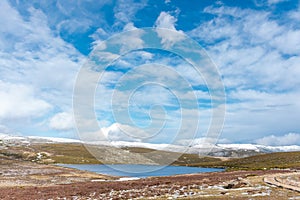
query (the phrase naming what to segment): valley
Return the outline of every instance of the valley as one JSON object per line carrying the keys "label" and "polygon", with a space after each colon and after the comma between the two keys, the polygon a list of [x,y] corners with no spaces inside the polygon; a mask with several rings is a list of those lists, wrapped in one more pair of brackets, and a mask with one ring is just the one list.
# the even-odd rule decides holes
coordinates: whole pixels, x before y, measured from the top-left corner
{"label": "valley", "polygon": [[[48,199],[122,199],[126,198],[139,199],[147,198],[156,199],[228,199],[232,198],[237,199],[285,199],[295,199],[300,196],[298,192],[299,185],[300,151],[288,152],[262,152],[252,147],[247,149],[237,148],[227,149],[223,147],[223,152],[227,155],[236,155],[224,157],[208,155],[203,156],[193,153],[181,153],[180,149],[176,152],[174,148],[170,151],[152,149],[145,145],[130,145],[114,146],[90,144],[89,149],[94,149],[101,152],[101,159],[97,159],[86,149],[86,145],[76,141],[69,141],[59,140],[18,138],[20,140],[13,140],[2,137],[0,145],[0,199]],[[71,164],[136,164],[163,165],[170,162],[179,166],[213,167],[226,168],[225,172],[214,172],[163,177],[152,177],[135,180],[114,176],[105,175],[57,166],[58,163]],[[286,185],[290,189],[286,189],[281,184]],[[196,151],[194,146],[190,151]]]}

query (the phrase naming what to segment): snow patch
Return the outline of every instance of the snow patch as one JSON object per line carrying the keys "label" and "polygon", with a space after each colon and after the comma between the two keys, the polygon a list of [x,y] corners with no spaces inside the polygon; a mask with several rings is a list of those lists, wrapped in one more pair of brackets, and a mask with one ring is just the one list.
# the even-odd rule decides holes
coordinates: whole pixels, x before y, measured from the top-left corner
{"label": "snow patch", "polygon": [[124,177],[120,178],[116,181],[127,181],[134,180],[138,180],[141,178],[135,177]]}
{"label": "snow patch", "polygon": [[[218,156],[220,153],[220,156],[226,156],[224,153],[233,151],[238,152],[240,151],[245,153],[245,152],[249,151],[249,153],[254,152],[260,152],[264,153],[275,152],[281,152],[300,151],[300,146],[296,145],[284,146],[270,146],[254,144],[197,144],[189,146],[170,144],[156,144],[139,142],[117,141],[110,142],[108,141],[95,141],[91,142],[86,142],[86,144],[92,144],[97,145],[110,146],[118,148],[127,147],[131,147],[148,148],[150,149],[167,151],[183,153],[200,154],[204,154],[211,151],[211,155]],[[11,135],[0,133],[0,138],[4,143],[8,143],[12,144],[17,143],[27,144],[34,143],[85,143],[82,141],[77,139],[63,138],[50,137],[34,136],[23,136]]]}

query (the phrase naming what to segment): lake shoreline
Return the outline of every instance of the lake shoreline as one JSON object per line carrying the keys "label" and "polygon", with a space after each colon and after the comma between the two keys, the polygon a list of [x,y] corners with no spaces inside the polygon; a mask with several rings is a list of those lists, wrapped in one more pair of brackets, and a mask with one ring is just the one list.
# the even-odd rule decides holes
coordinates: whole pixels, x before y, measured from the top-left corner
{"label": "lake shoreline", "polygon": [[97,199],[121,199],[138,198],[142,196],[145,199],[150,198],[154,199],[181,198],[201,198],[226,199],[230,198],[239,199],[248,199],[258,195],[262,199],[284,199],[298,195],[300,193],[268,185],[263,181],[266,176],[280,176],[283,174],[295,174],[294,170],[289,170],[285,169],[279,170],[254,170],[243,171],[239,170],[235,171],[213,172],[157,177],[142,178],[134,180],[130,180],[124,177],[108,176],[85,171],[56,166],[51,164],[41,164],[20,160],[1,157],[0,162],[1,173],[0,180],[0,199],[6,200],[15,199],[69,199],[86,199],[90,198]]}
{"label": "lake shoreline", "polygon": [[[213,172],[157,177],[142,178],[135,180],[120,179],[116,177],[100,176],[99,174],[82,172],[81,170],[65,169],[61,169],[64,173],[63,177],[67,177],[68,181],[52,184],[50,180],[55,177],[50,173],[43,178],[48,177],[49,179],[46,184],[40,185],[37,183],[33,185],[9,185],[0,187],[0,199],[4,200],[13,198],[18,199],[58,199],[62,198],[71,199],[85,199],[89,198],[100,199],[111,199],[146,198],[157,198],[164,199],[176,197],[177,198],[204,198],[209,196],[216,198],[233,196],[236,200],[241,194],[235,194],[239,191],[253,191],[248,196],[255,195],[261,195],[270,190],[276,195],[279,189],[282,193],[282,189],[273,188],[268,186],[262,181],[265,176],[278,174],[293,173],[293,170],[271,170],[249,171],[219,172]],[[35,173],[40,173],[44,170],[43,166],[55,169],[61,168],[53,165],[40,165],[41,171]],[[85,176],[86,179],[80,179],[80,176],[74,179],[74,174]],[[286,191],[288,196],[295,195],[293,191]],[[271,198],[273,194],[265,197]],[[71,179],[74,181],[68,183]],[[68,175],[73,174],[73,177]]]}
{"label": "lake shoreline", "polygon": [[[179,160],[173,163],[174,166],[183,166],[187,165],[197,167],[226,167],[226,171],[222,172],[214,172],[156,177],[142,178],[135,180],[131,180],[127,177],[101,175],[96,173],[56,166],[55,163],[72,163],[99,164],[99,161],[94,158],[84,149],[82,145],[68,144],[35,144],[33,145],[3,145],[0,154],[0,199],[65,199],[121,199],[138,198],[142,196],[146,199],[162,199],[175,198],[186,199],[190,198],[213,199],[246,199],[259,197],[259,199],[287,199],[287,197],[291,197],[299,196],[299,193],[270,185],[263,181],[272,179],[276,180],[281,178],[282,174],[288,174],[285,180],[293,180],[297,181],[299,176],[295,171],[300,168],[299,162],[294,161],[299,160],[300,152],[292,152],[263,154],[242,158],[233,158],[222,160],[220,158],[206,157],[199,157],[199,155],[184,154]],[[150,151],[147,149],[130,149],[140,153]],[[150,157],[154,161],[164,161],[164,159],[156,157]],[[167,152],[160,152],[165,156],[170,154]],[[270,177],[265,179],[266,176]]]}
{"label": "lake shoreline", "polygon": [[224,168],[209,168],[185,166],[163,165],[146,165],[116,164],[103,164],[99,165],[95,164],[56,164],[57,166],[64,167],[81,170],[97,173],[105,175],[119,177],[117,176],[124,177],[135,177],[140,178],[155,177],[168,176],[184,174],[204,173],[211,172],[215,172],[224,171]]}

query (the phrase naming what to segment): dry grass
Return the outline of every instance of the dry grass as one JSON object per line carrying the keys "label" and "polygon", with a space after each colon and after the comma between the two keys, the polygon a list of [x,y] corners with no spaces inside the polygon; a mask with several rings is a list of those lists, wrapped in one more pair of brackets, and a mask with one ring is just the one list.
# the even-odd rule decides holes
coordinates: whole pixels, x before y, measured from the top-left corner
{"label": "dry grass", "polygon": [[[174,165],[210,167],[218,167],[227,168],[227,170],[253,170],[279,168],[300,168],[300,152],[287,152],[263,154],[242,158],[232,159],[223,161],[219,158],[209,157],[204,157],[194,154],[185,154],[163,151],[157,151],[145,148],[135,148],[131,147],[122,149],[133,153],[137,153],[158,164],[171,163]],[[56,144],[35,144],[28,146],[12,146],[8,148],[0,150],[0,157],[28,160],[41,163],[54,163],[77,164],[100,164],[102,163],[89,153],[89,151],[81,144],[66,144],[62,143]],[[37,154],[42,152],[46,152],[41,159],[37,159]],[[172,159],[177,159],[173,163]]]}
{"label": "dry grass", "polygon": [[280,152],[276,153],[271,153],[252,156],[244,158],[230,159],[232,160],[226,161],[217,162],[203,163],[196,163],[192,165],[194,166],[218,167],[225,167],[229,170],[258,170],[262,169],[283,168],[300,168],[300,152]]}

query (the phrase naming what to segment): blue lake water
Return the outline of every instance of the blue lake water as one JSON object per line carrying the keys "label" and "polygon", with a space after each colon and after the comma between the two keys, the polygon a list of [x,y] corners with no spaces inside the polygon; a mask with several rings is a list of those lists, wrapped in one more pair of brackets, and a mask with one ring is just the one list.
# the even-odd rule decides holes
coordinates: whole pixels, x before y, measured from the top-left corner
{"label": "blue lake water", "polygon": [[224,169],[216,168],[204,168],[196,167],[174,166],[165,166],[145,165],[141,165],[121,164],[113,165],[83,164],[59,164],[59,166],[67,167],[82,170],[94,172],[101,174],[111,175],[116,176],[139,177],[140,178],[158,176],[168,176],[182,174],[200,173],[211,172],[224,171]]}

